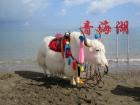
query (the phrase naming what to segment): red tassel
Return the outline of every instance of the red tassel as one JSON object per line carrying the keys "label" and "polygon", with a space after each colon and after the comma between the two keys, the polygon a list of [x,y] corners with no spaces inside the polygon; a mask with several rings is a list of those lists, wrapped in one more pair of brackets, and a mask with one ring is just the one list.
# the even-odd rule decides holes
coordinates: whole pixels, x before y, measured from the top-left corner
{"label": "red tassel", "polygon": [[73,60],[72,65],[73,70],[75,71],[77,69],[77,65],[76,60]]}

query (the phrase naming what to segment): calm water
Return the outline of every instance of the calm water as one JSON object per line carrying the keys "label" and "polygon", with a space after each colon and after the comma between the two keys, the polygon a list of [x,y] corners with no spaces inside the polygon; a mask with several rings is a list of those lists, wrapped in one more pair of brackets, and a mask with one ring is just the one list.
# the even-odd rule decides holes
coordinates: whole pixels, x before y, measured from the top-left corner
{"label": "calm water", "polygon": [[29,32],[21,31],[1,31],[0,34],[0,61],[5,60],[34,60],[36,56],[37,52],[38,49],[43,38],[44,37],[46,36],[46,33],[40,32],[35,32],[27,31]]}
{"label": "calm water", "polygon": [[[21,61],[34,61],[36,57],[37,51],[43,38],[47,35],[47,32],[43,31],[45,32],[39,31],[41,32],[31,31],[22,31],[24,30],[16,31],[9,31],[1,30],[0,33],[0,63],[4,62]],[[140,30],[137,28],[133,28],[131,29],[130,30],[129,36],[130,42],[130,58],[133,59],[140,59]],[[107,57],[109,59],[115,59],[116,57],[116,35],[113,31],[111,34],[112,35],[103,36],[103,43],[104,43],[106,47]],[[127,56],[127,35],[119,35],[119,58],[126,58]]]}

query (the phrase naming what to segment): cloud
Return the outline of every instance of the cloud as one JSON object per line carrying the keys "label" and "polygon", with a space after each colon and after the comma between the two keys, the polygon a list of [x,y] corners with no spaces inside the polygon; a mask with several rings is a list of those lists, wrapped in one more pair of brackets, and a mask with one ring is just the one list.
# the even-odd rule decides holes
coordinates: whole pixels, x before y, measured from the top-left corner
{"label": "cloud", "polygon": [[32,17],[39,11],[45,7],[47,3],[46,0],[0,0],[0,20],[5,20],[9,21],[12,20],[10,21],[21,20],[26,20]]}
{"label": "cloud", "polygon": [[59,16],[65,16],[67,12],[66,9],[61,9],[61,11],[56,15]]}
{"label": "cloud", "polygon": [[140,16],[140,11],[136,13],[135,16]]}
{"label": "cloud", "polygon": [[140,0],[132,0],[133,2],[139,5],[140,5]]}
{"label": "cloud", "polygon": [[91,12],[105,12],[111,8],[112,8],[119,5],[123,4],[128,1],[126,0],[99,0],[101,1],[97,0],[99,1],[93,0],[95,1],[92,1],[88,8],[88,12],[90,13]]}
{"label": "cloud", "polygon": [[108,11],[108,10],[118,6],[121,5],[128,4],[126,3],[140,4],[140,0],[93,0],[89,5],[87,12],[88,13],[95,13],[100,12],[100,13]]}
{"label": "cloud", "polygon": [[87,3],[92,0],[64,0],[64,4],[67,6],[73,6],[80,5],[86,3]]}
{"label": "cloud", "polygon": [[86,4],[87,8],[87,11],[85,12],[90,13],[103,13],[111,9],[120,5],[124,5],[125,4],[130,3],[138,5],[140,5],[140,0],[64,0],[65,7],[66,6],[78,6],[82,5],[86,3],[87,5]]}
{"label": "cloud", "polygon": [[29,26],[30,24],[27,20],[24,24],[25,26]]}

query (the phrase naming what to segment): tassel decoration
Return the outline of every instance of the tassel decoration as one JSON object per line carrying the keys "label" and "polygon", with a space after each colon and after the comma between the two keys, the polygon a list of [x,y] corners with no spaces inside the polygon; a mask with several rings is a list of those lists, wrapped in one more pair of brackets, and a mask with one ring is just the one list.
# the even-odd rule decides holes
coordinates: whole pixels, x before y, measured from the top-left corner
{"label": "tassel decoration", "polygon": [[71,66],[71,59],[73,59],[69,56],[67,60],[69,66],[70,64]]}
{"label": "tassel decoration", "polygon": [[79,64],[78,65],[78,71],[79,69],[81,73],[82,71],[83,73],[84,69],[83,65]]}
{"label": "tassel decoration", "polygon": [[73,70],[76,70],[77,69],[77,65],[76,60],[73,60],[72,62],[72,66]]}
{"label": "tassel decoration", "polygon": [[69,58],[67,57],[71,56],[71,49],[68,41],[66,41],[65,49],[64,53],[65,51],[65,58]]}
{"label": "tassel decoration", "polygon": [[83,43],[84,39],[84,36],[81,36],[79,37],[80,41],[80,45],[79,58],[79,63],[82,63],[80,64],[84,63],[84,41]]}
{"label": "tassel decoration", "polygon": [[83,65],[80,65],[80,71],[83,72],[84,72],[84,68]]}

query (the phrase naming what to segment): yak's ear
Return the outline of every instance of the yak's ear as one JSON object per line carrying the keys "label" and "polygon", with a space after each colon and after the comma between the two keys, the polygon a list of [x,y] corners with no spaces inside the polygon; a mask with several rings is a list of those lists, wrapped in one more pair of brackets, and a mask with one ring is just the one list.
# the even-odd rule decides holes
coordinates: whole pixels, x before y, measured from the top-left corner
{"label": "yak's ear", "polygon": [[93,48],[91,47],[89,47],[89,52],[93,52]]}

